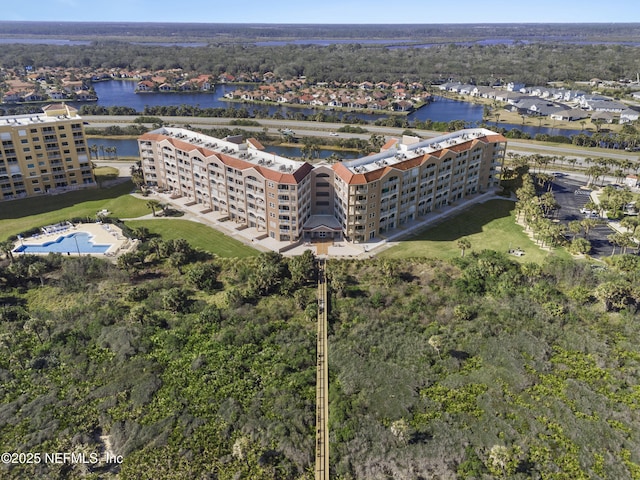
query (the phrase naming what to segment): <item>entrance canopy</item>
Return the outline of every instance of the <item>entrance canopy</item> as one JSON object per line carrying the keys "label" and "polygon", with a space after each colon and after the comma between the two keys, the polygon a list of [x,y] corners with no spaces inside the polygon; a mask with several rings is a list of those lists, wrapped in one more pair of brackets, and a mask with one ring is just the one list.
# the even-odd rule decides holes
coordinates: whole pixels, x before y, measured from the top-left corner
{"label": "entrance canopy", "polygon": [[340,238],[342,233],[342,226],[338,220],[332,215],[314,215],[309,218],[303,227],[303,233],[308,238]]}

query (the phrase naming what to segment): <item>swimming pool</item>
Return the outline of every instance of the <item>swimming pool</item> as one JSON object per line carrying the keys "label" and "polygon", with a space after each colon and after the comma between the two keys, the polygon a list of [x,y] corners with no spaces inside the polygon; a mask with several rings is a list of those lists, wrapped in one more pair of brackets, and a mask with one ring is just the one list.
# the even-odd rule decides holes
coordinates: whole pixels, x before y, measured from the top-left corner
{"label": "swimming pool", "polygon": [[92,243],[93,236],[85,232],[77,232],[58,237],[56,240],[46,242],[42,244],[33,244],[21,245],[14,249],[15,253],[76,253],[97,254],[104,254],[111,246],[110,244],[100,245]]}

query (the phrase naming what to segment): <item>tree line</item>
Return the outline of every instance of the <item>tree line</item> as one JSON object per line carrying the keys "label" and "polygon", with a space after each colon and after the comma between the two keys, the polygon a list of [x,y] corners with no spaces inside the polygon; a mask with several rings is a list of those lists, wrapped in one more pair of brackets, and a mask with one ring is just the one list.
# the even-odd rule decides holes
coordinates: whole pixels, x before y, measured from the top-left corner
{"label": "tree line", "polygon": [[311,82],[334,81],[344,82],[377,81],[393,82],[401,80],[437,83],[451,79],[485,85],[501,81],[518,81],[534,85],[545,84],[550,81],[574,81],[595,78],[617,80],[621,78],[634,78],[640,69],[640,60],[636,54],[636,47],[623,45],[601,44],[586,45],[537,43],[508,45],[473,45],[442,44],[424,48],[413,47],[392,49],[377,45],[347,44],[335,44],[325,47],[309,45],[256,46],[251,44],[211,45],[204,47],[191,47],[140,45],[118,42],[98,42],[93,44],[68,46],[9,44],[3,46],[3,54],[0,66],[7,69],[22,69],[26,66],[76,68],[85,69],[88,76],[98,69],[118,68],[127,70],[156,71],[172,69],[218,75],[227,72],[234,75],[273,72],[279,79],[306,76]]}

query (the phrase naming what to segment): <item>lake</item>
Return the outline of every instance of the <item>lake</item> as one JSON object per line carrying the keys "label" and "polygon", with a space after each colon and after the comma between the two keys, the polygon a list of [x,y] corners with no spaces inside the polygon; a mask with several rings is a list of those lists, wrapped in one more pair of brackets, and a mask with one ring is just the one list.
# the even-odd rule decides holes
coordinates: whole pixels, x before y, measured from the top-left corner
{"label": "lake", "polygon": [[[105,148],[110,147],[116,147],[117,151],[117,157],[138,157],[139,155],[137,140],[133,139],[90,138],[88,138],[87,142],[89,146],[97,145],[99,149],[98,153],[99,157],[97,160],[93,158],[94,161],[108,160],[115,160],[115,155],[107,153],[102,153],[100,146]],[[301,147],[275,146],[267,145],[264,149],[271,153],[289,158],[302,158]],[[341,158],[350,159],[356,158],[360,155],[351,152],[347,152],[328,150],[320,150],[318,158],[323,159],[327,158],[335,153]]]}

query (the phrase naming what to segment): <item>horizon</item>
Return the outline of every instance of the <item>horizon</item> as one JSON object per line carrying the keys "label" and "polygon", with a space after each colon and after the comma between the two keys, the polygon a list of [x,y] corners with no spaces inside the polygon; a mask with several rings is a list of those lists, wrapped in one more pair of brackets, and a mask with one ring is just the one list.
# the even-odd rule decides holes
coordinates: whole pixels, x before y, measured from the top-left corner
{"label": "horizon", "polygon": [[86,24],[141,24],[192,25],[235,25],[280,26],[294,25],[299,26],[329,26],[334,27],[345,26],[392,26],[396,27],[409,26],[426,26],[430,25],[445,26],[468,25],[546,25],[640,25],[640,21],[590,21],[550,22],[540,21],[536,22],[512,21],[480,22],[437,22],[431,23],[427,22],[423,23],[325,23],[321,22],[317,23],[303,22],[215,22],[193,21],[166,21],[162,20],[156,21],[112,20],[0,20],[0,24],[12,23],[16,24],[23,23],[53,23],[58,24],[63,23]]}
{"label": "horizon", "polygon": [[[375,25],[404,25],[406,17],[420,21],[409,23],[413,25],[462,24],[510,24],[623,23],[630,18],[640,18],[640,6],[630,6],[628,0],[610,0],[604,9],[600,1],[593,0],[568,0],[564,2],[553,0],[538,0],[534,8],[527,4],[514,4],[500,9],[479,7],[475,0],[458,0],[453,8],[447,4],[429,4],[420,0],[406,0],[402,5],[401,9],[382,0],[371,0],[365,5],[353,0],[325,0],[321,2],[307,3],[291,0],[273,0],[267,3],[260,0],[245,0],[240,18],[246,21],[238,22],[239,14],[236,9],[204,0],[183,0],[177,9],[175,2],[168,0],[111,0],[107,8],[87,9],[80,0],[34,0],[30,2],[18,2],[13,4],[11,9],[4,12],[5,21],[97,22],[102,23],[119,22],[128,23],[133,18],[144,18],[148,21],[135,23],[189,23],[244,24]],[[335,21],[349,18],[349,22]]]}

